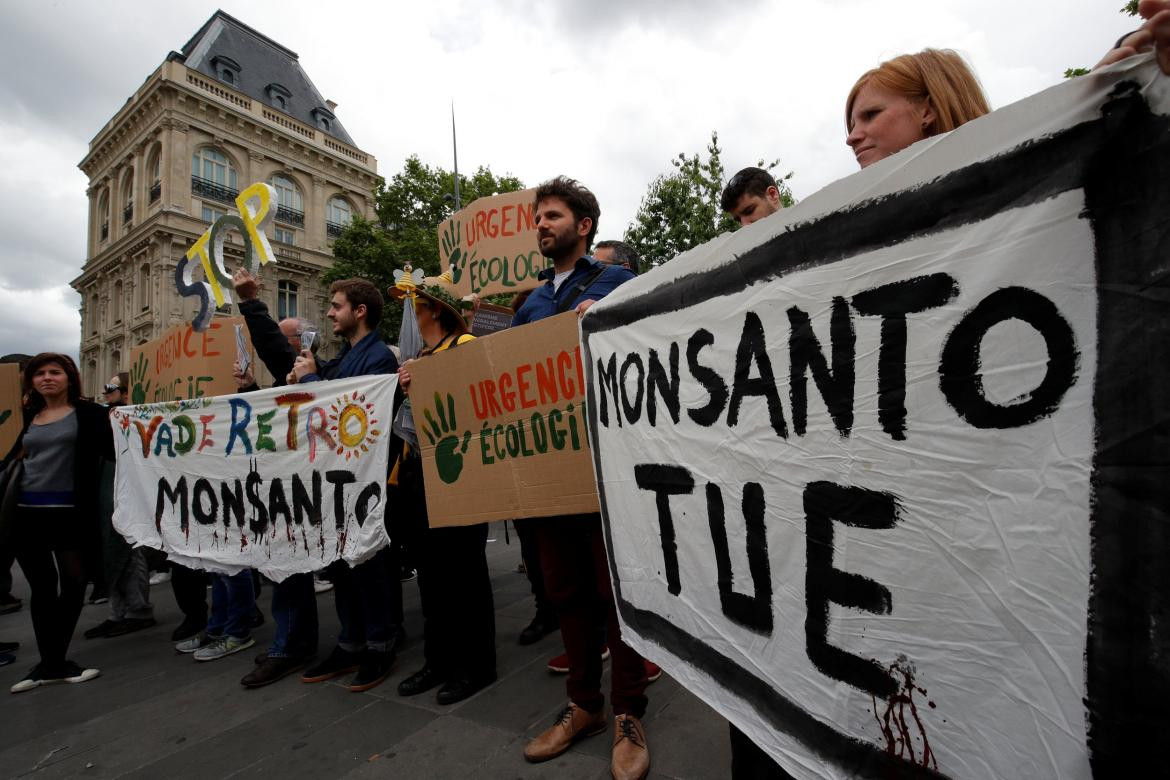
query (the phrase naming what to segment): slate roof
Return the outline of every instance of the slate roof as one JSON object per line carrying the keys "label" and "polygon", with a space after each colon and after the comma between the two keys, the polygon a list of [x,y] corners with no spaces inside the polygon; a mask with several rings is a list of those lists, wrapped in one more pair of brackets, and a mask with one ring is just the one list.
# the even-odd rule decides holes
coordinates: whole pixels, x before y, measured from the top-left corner
{"label": "slate roof", "polygon": [[[300,65],[297,54],[222,11],[218,9],[173,58],[183,62],[188,67],[299,121],[324,132],[351,146],[356,146]],[[222,71],[225,65],[238,67],[237,78],[232,82],[225,81]],[[274,93],[285,97],[285,106],[281,109],[274,98]],[[318,119],[323,116],[329,120],[329,129],[325,130]]]}

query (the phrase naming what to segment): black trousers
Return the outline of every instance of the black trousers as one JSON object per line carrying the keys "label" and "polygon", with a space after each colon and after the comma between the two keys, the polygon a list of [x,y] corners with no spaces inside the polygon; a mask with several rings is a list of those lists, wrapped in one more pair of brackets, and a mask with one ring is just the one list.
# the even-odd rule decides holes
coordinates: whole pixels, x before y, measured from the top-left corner
{"label": "black trousers", "polygon": [[176,601],[186,620],[199,624],[206,625],[208,614],[208,606],[206,596],[206,590],[208,581],[206,572],[189,569],[172,561],[170,565],[172,574],[171,585]]}
{"label": "black trousers", "polygon": [[398,527],[411,525],[408,537],[415,552],[422,609],[424,618],[424,656],[428,665],[449,679],[465,676],[473,679],[492,677],[496,671],[494,604],[486,557],[487,523],[458,527],[430,528],[421,473],[417,460],[406,460],[400,467],[401,503]]}
{"label": "black trousers", "polygon": [[535,523],[542,522],[542,519],[514,519],[513,525],[520,540],[522,558],[534,598],[537,618],[550,622],[556,620],[556,611],[547,596],[541,564],[540,554]]}
{"label": "black trousers", "polygon": [[68,648],[82,609],[86,584],[85,551],[91,548],[93,540],[83,529],[73,508],[42,508],[18,507],[13,537],[16,558],[30,587],[30,611],[43,673],[51,674],[60,671],[67,657]]}

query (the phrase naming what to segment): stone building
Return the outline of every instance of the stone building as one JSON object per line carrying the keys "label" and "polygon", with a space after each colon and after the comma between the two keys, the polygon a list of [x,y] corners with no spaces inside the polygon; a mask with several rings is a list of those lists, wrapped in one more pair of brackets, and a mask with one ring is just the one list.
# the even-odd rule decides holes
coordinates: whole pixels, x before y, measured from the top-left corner
{"label": "stone building", "polygon": [[[89,179],[89,225],[86,264],[71,285],[81,294],[81,367],[85,394],[93,396],[112,373],[129,369],[130,348],[156,337],[169,326],[190,321],[196,309],[192,299],[179,298],[174,281],[175,265],[215,218],[234,211],[237,191],[261,180],[274,185],[280,202],[269,236],[277,261],[261,271],[262,295],[274,316],[301,316],[314,320],[327,335],[328,290],[319,277],[333,260],[329,243],[355,215],[372,216],[377,160],[356,146],[335,115],[336,104],[323,98],[298,63],[298,55],[221,11],[214,14],[179,52],[172,52],[94,137],[80,167]],[[242,255],[242,241],[235,235],[227,253],[229,271]],[[327,354],[336,348],[331,337],[323,342]]]}

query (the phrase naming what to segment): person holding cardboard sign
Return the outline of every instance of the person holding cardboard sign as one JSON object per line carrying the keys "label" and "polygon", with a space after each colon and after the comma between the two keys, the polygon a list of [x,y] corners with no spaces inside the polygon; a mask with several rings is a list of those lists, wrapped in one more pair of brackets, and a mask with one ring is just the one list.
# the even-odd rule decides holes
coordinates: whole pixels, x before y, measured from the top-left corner
{"label": "person holding cardboard sign", "polygon": [[[440,685],[435,701],[444,705],[464,700],[496,680],[495,623],[491,581],[486,559],[487,523],[434,528],[429,525],[419,449],[404,445],[396,476],[405,500],[404,514],[417,555],[418,583],[424,619],[424,667],[405,678],[398,686],[399,695],[413,696]],[[412,281],[400,282],[389,290],[391,296],[414,304],[419,333],[425,345],[418,359],[453,348],[474,339],[452,296],[441,285],[415,287]],[[439,442],[445,434],[441,429],[453,415],[436,408],[438,423],[428,410],[419,430]],[[405,395],[410,393],[412,359],[399,368],[399,383]]]}
{"label": "person holding cardboard sign", "polygon": [[[547,594],[557,610],[569,661],[568,692],[570,701],[550,728],[535,737],[525,748],[524,757],[531,762],[547,761],[567,751],[577,740],[607,730],[601,682],[603,642],[607,637],[613,660],[611,702],[615,714],[611,769],[615,778],[643,778],[649,771],[650,759],[641,719],[645,713],[647,676],[644,660],[621,640],[599,513],[541,519],[537,525],[537,536]],[[534,322],[572,309],[582,314],[591,304],[635,276],[631,270],[615,265],[602,265],[587,254],[595,237],[600,210],[595,196],[578,181],[561,176],[538,187],[534,199],[539,250],[554,263],[539,274],[541,282],[517,312],[513,325]],[[600,624],[606,625],[606,638],[597,630]]]}

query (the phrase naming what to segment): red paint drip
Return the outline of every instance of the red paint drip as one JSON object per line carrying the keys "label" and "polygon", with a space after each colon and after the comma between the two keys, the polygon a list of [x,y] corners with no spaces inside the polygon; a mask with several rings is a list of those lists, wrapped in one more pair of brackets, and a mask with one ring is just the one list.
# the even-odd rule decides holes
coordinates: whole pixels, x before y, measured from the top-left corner
{"label": "red paint drip", "polygon": [[[874,715],[884,739],[887,754],[907,761],[914,766],[938,770],[937,762],[930,745],[926,729],[917,707],[914,693],[927,697],[926,689],[915,684],[915,668],[904,655],[900,657],[886,669],[896,679],[900,678],[899,688],[887,698],[883,712],[879,714],[879,707],[875,697],[871,697]],[[915,750],[916,736],[921,745],[921,752]],[[936,705],[933,701],[927,700],[928,706],[933,709]]]}

